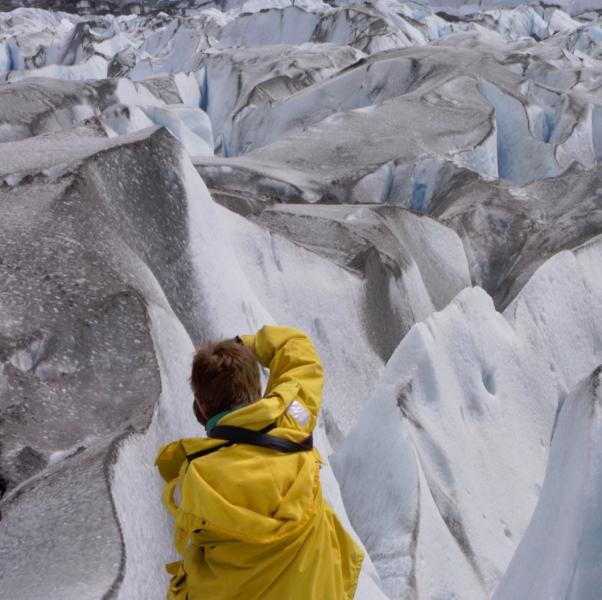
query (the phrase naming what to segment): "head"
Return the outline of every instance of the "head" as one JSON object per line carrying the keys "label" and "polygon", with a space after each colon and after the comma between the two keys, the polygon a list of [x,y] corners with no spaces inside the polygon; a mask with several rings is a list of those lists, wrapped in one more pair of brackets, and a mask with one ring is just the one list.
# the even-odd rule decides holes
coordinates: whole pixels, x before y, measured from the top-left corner
{"label": "head", "polygon": [[219,342],[207,344],[198,349],[193,360],[190,381],[195,400],[193,408],[198,421],[205,425],[210,418],[223,411],[257,401],[261,395],[260,372],[258,362],[252,351],[240,343],[233,340],[227,340]]}

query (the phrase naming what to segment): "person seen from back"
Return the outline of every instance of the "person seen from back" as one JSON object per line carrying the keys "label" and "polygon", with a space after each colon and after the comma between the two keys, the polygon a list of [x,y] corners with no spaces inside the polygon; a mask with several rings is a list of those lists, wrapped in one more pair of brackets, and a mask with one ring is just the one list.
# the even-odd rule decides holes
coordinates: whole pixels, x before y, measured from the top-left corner
{"label": "person seen from back", "polygon": [[[309,338],[297,329],[265,325],[255,334],[202,346],[194,356],[190,381],[194,395],[193,411],[198,421],[203,424],[209,437],[182,439],[162,447],[155,462],[166,483],[163,500],[175,519],[175,545],[183,560],[166,565],[171,577],[167,600],[352,600],[364,555],[323,498],[319,473],[321,459],[311,440],[322,400],[323,370],[319,357]],[[265,394],[261,394],[260,365],[270,370]]]}

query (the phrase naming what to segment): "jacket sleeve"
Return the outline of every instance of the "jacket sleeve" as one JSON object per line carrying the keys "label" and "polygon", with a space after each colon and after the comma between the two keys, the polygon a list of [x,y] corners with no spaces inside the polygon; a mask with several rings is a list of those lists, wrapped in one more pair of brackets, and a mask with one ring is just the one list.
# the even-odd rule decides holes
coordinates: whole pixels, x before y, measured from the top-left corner
{"label": "jacket sleeve", "polygon": [[186,459],[186,453],[179,440],[163,446],[162,446],[159,451],[155,461],[155,465],[159,471],[163,479],[167,482],[171,481],[178,476],[181,465]]}
{"label": "jacket sleeve", "polygon": [[308,336],[298,329],[265,325],[254,336],[250,335],[241,336],[243,343],[253,350],[259,362],[270,370],[270,376],[264,396],[283,395],[279,390],[290,389],[291,382],[298,386],[297,397],[293,399],[287,410],[303,430],[312,431],[316,423],[321,403],[323,383],[323,368],[317,352]]}

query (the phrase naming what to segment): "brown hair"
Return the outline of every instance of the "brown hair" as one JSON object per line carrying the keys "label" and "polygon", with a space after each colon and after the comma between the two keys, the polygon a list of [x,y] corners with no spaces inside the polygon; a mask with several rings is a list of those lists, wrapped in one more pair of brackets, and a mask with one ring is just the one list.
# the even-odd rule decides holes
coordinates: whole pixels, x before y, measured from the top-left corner
{"label": "brown hair", "polygon": [[[240,343],[232,340],[228,340],[219,342],[207,344],[198,349],[193,359],[190,383],[196,400],[202,407],[207,419],[225,410],[256,401],[260,395],[260,372],[258,362],[252,351]],[[199,411],[195,407],[195,415],[199,418]]]}

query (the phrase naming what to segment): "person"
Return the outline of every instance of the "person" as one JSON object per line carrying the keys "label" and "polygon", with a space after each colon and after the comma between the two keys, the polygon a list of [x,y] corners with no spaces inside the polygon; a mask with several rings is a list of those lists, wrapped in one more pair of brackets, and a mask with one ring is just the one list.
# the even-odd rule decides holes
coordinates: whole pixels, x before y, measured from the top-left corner
{"label": "person", "polygon": [[[182,439],[162,447],[155,463],[165,481],[164,502],[175,518],[175,546],[184,559],[165,565],[171,576],[167,600],[346,600],[353,599],[364,554],[343,527],[323,497],[319,474],[321,457],[312,444],[312,432],[317,422],[323,388],[323,370],[318,354],[308,337],[301,330],[266,325],[255,334],[203,346],[195,355],[192,366],[191,383],[194,396],[193,413],[205,427],[209,437]],[[259,364],[270,369],[265,395],[261,395]]]}

